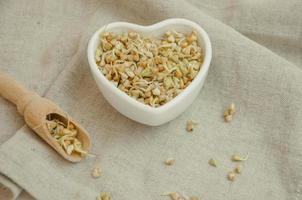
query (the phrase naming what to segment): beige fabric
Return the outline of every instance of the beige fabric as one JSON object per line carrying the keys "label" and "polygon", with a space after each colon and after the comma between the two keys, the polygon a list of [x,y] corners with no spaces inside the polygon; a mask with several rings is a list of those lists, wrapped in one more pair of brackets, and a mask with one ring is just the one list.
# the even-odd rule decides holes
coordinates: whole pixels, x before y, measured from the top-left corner
{"label": "beige fabric", "polygon": [[0,174],[0,199],[14,199],[18,197],[22,190],[22,188],[21,188],[12,181],[10,180],[6,177]]}
{"label": "beige fabric", "polygon": [[[302,36],[300,11],[302,4],[298,1],[284,2],[271,0],[269,4],[253,1],[218,1],[214,3],[210,1],[125,1],[119,3],[108,1],[80,1],[72,8],[74,1],[53,1],[49,3],[35,2],[34,6],[28,6],[28,2],[17,3],[12,1],[1,2],[1,26],[7,29],[6,34],[1,27],[0,42],[10,48],[1,48],[1,69],[8,72],[28,86],[56,102],[88,129],[93,140],[92,152],[98,155],[97,159],[91,158],[79,164],[71,164],[62,159],[25,126],[12,135],[22,124],[22,120],[13,107],[1,98],[1,131],[4,135],[0,147],[0,172],[14,182],[15,189],[19,186],[29,192],[33,197],[26,195],[21,199],[93,199],[101,191],[109,191],[115,199],[167,199],[159,194],[169,191],[178,191],[190,195],[196,195],[206,199],[302,199],[302,162],[301,158],[302,142],[302,111],[301,100],[302,96],[301,47]],[[199,23],[209,33],[213,47],[213,60],[205,86],[198,98],[188,110],[174,121],[159,127],[147,127],[134,122],[122,116],[107,103],[97,89],[89,71],[85,52],[88,39],[94,30],[109,22],[122,20],[147,25],[171,17],[184,17]],[[232,185],[225,178],[227,172],[234,166],[228,158],[235,152],[242,153],[250,152],[250,159],[244,164],[243,173]],[[230,125],[223,122],[221,115],[225,107],[234,100],[239,111]],[[186,134],[185,125],[187,119],[195,119],[201,123],[193,134]],[[90,170],[99,162],[103,170],[102,178],[95,180],[90,177]],[[21,14],[16,13],[15,23],[19,23],[22,34],[15,30],[9,16],[15,16],[10,11],[19,11],[23,8],[28,8]],[[36,29],[32,24],[41,16],[42,35],[32,35]],[[206,162],[212,157],[216,158],[222,163],[218,169],[211,168]],[[176,158],[176,165],[168,168],[163,164],[163,160],[171,156]],[[39,61],[47,50],[60,56],[44,56],[49,60],[47,66]],[[43,44],[45,36],[50,36],[50,40],[55,44],[53,48]],[[14,47],[22,41],[24,50]],[[23,57],[13,60],[16,55],[21,53]],[[72,40],[70,34],[74,34],[76,39]],[[244,36],[255,39],[258,44]],[[58,52],[63,47],[66,51]],[[14,39],[19,36],[25,39]],[[3,183],[7,187],[14,189],[7,184]],[[276,52],[269,51],[265,46]],[[24,41],[30,39],[29,44]]]}

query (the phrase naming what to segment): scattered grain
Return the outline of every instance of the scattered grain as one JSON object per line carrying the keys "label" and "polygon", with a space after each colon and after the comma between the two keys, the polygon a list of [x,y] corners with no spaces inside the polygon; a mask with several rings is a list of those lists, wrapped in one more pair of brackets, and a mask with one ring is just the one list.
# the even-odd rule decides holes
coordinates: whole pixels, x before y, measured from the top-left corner
{"label": "scattered grain", "polygon": [[225,120],[225,122],[229,122],[232,121],[234,115],[236,111],[235,106],[234,102],[233,104],[232,102],[231,104],[227,110],[225,111],[223,116]]}
{"label": "scattered grain", "polygon": [[240,174],[242,173],[242,165],[237,165],[234,170],[235,173]]}
{"label": "scattered grain", "polygon": [[208,163],[212,166],[217,167],[218,163],[217,160],[216,160],[212,158],[211,158]]}
{"label": "scattered grain", "polygon": [[228,180],[230,181],[234,181],[236,177],[236,174],[232,171],[228,173],[227,176]]}
{"label": "scattered grain", "polygon": [[111,195],[109,193],[105,192],[101,193],[97,196],[97,198],[95,199],[100,200],[111,200]]}
{"label": "scattered grain", "polygon": [[198,123],[192,120],[188,120],[187,123],[186,128],[187,132],[191,132],[195,129],[194,128]]}
{"label": "scattered grain", "polygon": [[226,122],[230,122],[233,118],[232,115],[227,115],[224,117]]}
{"label": "scattered grain", "polygon": [[163,195],[165,196],[169,196],[171,200],[181,200],[181,195],[179,193],[175,192],[171,192]]}
{"label": "scattered grain", "polygon": [[165,164],[170,166],[175,164],[175,159],[173,158],[169,158],[167,159],[166,159],[164,163],[165,163]]}
{"label": "scattered grain", "polygon": [[248,159],[249,155],[250,154],[248,154],[244,156],[236,154],[234,154],[233,156],[232,154],[231,160],[235,162],[240,161],[246,161]]}
{"label": "scattered grain", "polygon": [[101,169],[98,167],[94,167],[96,168],[93,168],[91,172],[91,176],[94,178],[99,178],[101,175]]}

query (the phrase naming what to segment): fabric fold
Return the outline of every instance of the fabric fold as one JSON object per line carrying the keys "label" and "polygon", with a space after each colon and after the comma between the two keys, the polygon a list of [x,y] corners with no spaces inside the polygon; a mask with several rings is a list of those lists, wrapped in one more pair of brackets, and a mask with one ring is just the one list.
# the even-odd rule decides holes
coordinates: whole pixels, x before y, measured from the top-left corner
{"label": "fabric fold", "polygon": [[0,174],[0,199],[16,199],[18,197],[22,190],[22,188],[21,188],[13,182],[6,177],[4,175]]}

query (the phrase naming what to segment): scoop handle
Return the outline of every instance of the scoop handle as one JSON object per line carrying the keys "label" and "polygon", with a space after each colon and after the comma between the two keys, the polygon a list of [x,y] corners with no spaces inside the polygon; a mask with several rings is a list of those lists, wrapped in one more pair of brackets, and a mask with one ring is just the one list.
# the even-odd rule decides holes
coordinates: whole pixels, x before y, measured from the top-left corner
{"label": "scoop handle", "polygon": [[35,93],[28,90],[19,83],[13,79],[13,78],[6,74],[2,72],[0,72],[0,95],[6,99],[13,103],[17,106],[19,113],[23,115],[25,107],[34,97],[38,97],[39,96]]}
{"label": "scoop handle", "polygon": [[23,97],[30,94],[31,92],[29,91],[19,83],[13,79],[13,78],[6,74],[2,72],[0,72],[0,95],[10,101],[16,105],[18,104],[18,100],[19,100]]}

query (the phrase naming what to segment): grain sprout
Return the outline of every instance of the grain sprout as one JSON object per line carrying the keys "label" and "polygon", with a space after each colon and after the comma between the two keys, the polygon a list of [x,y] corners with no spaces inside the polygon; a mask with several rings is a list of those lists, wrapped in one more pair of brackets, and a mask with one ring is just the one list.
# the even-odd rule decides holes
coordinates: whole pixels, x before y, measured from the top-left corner
{"label": "grain sprout", "polygon": [[232,154],[231,160],[235,162],[246,161],[248,159],[249,155],[250,154],[248,154],[244,156],[236,154],[234,154],[233,156]]}
{"label": "grain sprout", "polygon": [[185,89],[191,83],[198,73],[203,60],[203,53],[201,48],[198,44],[196,31],[186,34],[174,31],[168,31],[159,38],[155,38],[141,35],[135,32],[117,34],[110,32],[103,32],[100,36],[100,43],[95,53],[95,60],[99,70],[113,85],[133,98],[140,102],[153,107],[158,107],[170,101]]}

